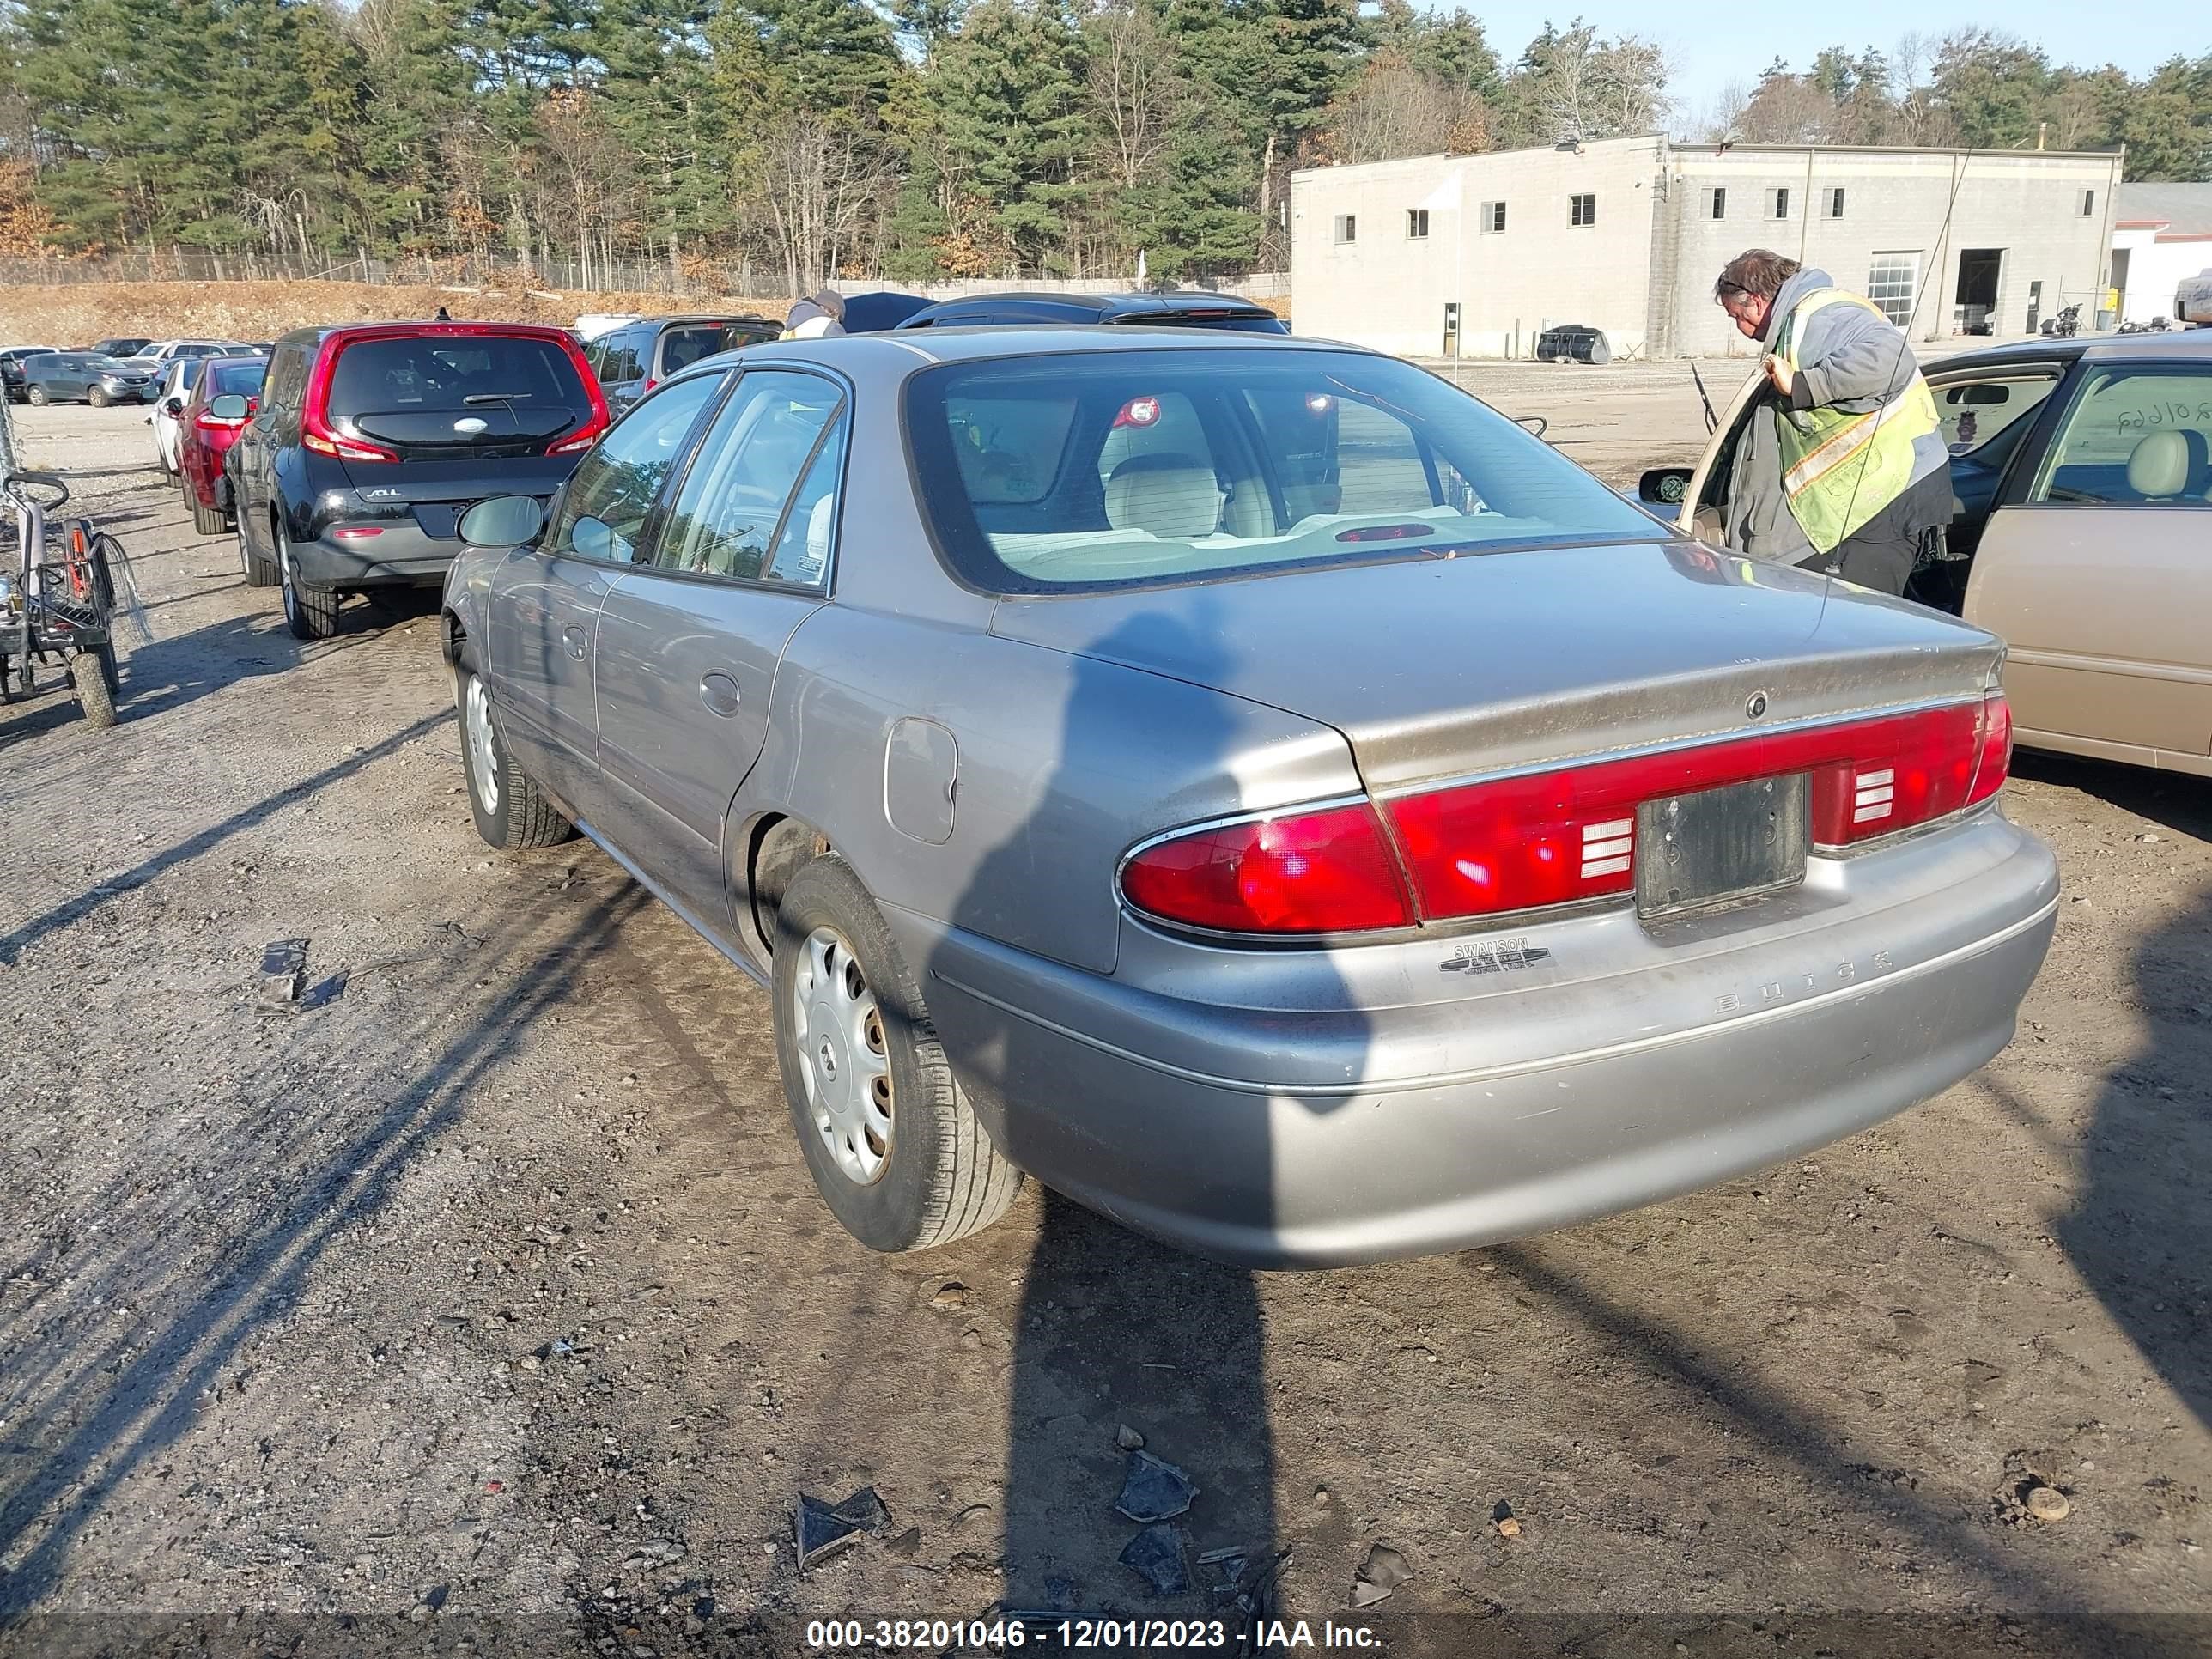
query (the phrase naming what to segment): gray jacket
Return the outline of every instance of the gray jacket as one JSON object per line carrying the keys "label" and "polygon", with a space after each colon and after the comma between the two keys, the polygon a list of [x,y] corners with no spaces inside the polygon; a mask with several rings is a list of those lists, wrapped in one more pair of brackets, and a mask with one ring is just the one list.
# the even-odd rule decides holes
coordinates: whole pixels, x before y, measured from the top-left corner
{"label": "gray jacket", "polygon": [[[1850,413],[1877,410],[1905,388],[1920,373],[1905,334],[1881,315],[1856,306],[1829,306],[1807,320],[1797,340],[1798,377],[1788,407],[1832,406]],[[1782,483],[1783,469],[1774,416],[1784,399],[1770,389],[1755,404],[1735,454],[1724,533],[1725,545],[1755,559],[1796,564],[1814,551],[1790,513]],[[1772,333],[1797,302],[1814,289],[1837,286],[1826,270],[1807,267],[1785,283],[1776,297],[1762,342],[1771,347]],[[1948,452],[1940,429],[1916,439],[1909,487],[1948,466]]]}

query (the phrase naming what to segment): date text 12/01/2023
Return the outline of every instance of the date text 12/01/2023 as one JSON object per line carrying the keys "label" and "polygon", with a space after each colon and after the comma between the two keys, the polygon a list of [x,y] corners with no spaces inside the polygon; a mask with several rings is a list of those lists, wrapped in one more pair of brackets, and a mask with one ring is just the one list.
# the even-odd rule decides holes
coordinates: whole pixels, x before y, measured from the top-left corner
{"label": "date text 12/01/2023", "polygon": [[[1148,1651],[1166,1648],[1220,1649],[1231,1645],[1231,1634],[1225,1620],[1090,1618],[1006,1614],[986,1621],[831,1620],[811,1622],[806,1632],[810,1650],[897,1651],[911,1648],[939,1651],[947,1644],[1001,1650],[1031,1650],[1044,1653],[1127,1650]],[[1375,1650],[1382,1648],[1381,1636],[1367,1626],[1324,1620],[1317,1626],[1307,1620],[1270,1620],[1237,1633],[1234,1645],[1244,1651],[1292,1651],[1300,1650]]]}

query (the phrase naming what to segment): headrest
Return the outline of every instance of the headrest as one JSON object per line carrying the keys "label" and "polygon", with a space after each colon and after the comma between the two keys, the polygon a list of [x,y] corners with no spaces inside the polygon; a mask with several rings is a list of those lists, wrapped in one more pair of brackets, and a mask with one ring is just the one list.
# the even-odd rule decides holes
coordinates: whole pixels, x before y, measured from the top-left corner
{"label": "headrest", "polygon": [[2145,500],[2177,497],[2189,492],[2194,482],[2203,477],[2206,466],[2207,446],[2204,434],[2189,429],[2169,429],[2146,435],[2135,445],[2128,460],[2127,480],[2130,493]]}
{"label": "headrest", "polygon": [[1164,452],[1133,456],[1115,466],[1105,486],[1105,512],[1109,524],[1115,529],[1141,529],[1159,537],[1193,539],[1212,535],[1218,529],[1224,498],[1211,464],[1190,456]]}

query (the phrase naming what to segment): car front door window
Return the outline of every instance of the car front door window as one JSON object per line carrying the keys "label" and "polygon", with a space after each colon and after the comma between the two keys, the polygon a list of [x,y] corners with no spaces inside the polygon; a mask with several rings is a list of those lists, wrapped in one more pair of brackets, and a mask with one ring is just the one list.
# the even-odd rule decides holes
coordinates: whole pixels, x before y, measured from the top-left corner
{"label": "car front door window", "polygon": [[618,563],[635,562],[650,512],[668,477],[688,449],[687,440],[699,416],[726,382],[712,374],[677,383],[641,404],[618,424],[580,464],[565,491],[557,522],[545,543],[547,551]]}
{"label": "car front door window", "polygon": [[[840,447],[843,393],[834,382],[816,375],[773,370],[746,374],[713,424],[676,500],[655,560],[664,568],[744,580],[815,580],[821,575],[834,506],[836,457],[821,459]],[[822,556],[810,568],[810,549]]]}

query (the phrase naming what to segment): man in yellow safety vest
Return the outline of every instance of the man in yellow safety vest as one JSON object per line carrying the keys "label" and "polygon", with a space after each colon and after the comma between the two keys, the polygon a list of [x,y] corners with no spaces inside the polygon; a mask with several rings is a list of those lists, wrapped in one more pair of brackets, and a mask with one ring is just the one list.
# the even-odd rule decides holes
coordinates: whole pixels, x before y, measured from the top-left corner
{"label": "man in yellow safety vest", "polygon": [[1948,459],[1936,408],[1905,336],[1869,300],[1836,287],[1828,275],[1769,250],[1753,248],[1730,262],[1716,282],[1715,297],[1742,334],[1766,345],[1761,368],[1770,385],[1738,440],[1724,520],[1725,544],[1753,558],[1824,571],[1879,591],[1899,594],[1922,557],[1935,556],[1952,514]]}

